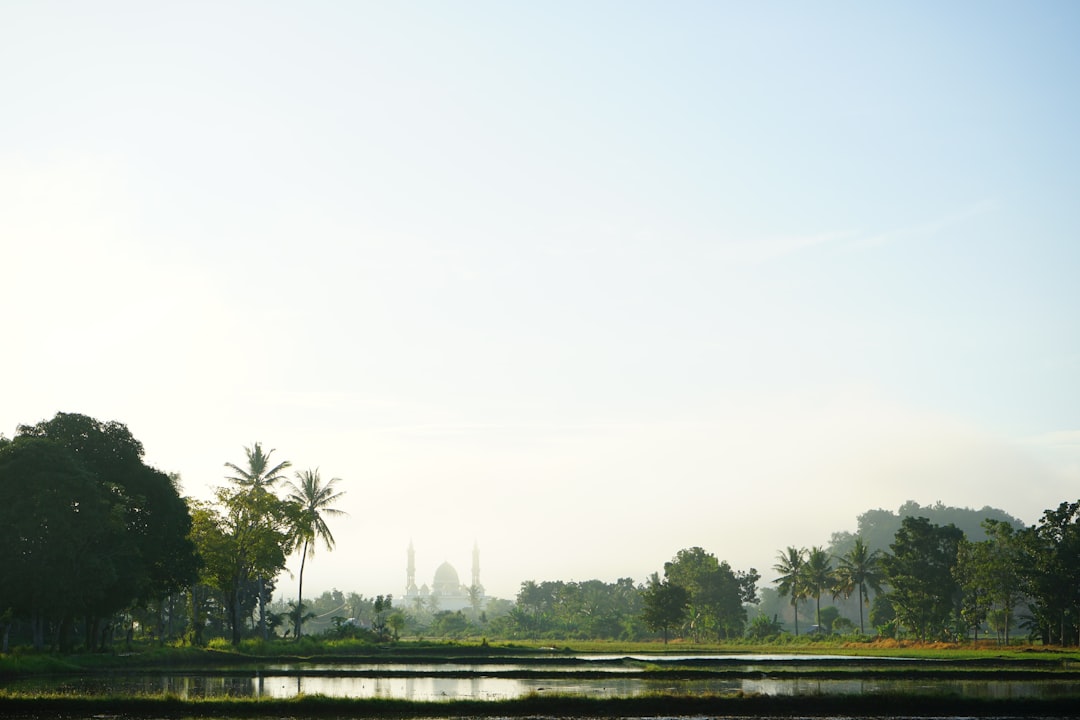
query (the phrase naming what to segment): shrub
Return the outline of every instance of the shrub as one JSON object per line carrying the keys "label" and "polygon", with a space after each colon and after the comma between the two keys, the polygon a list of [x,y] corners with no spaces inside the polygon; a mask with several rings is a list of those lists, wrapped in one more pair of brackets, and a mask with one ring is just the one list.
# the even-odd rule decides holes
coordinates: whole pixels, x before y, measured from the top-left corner
{"label": "shrub", "polygon": [[745,635],[748,639],[761,640],[772,639],[780,635],[783,626],[775,615],[772,619],[765,615],[758,615],[748,625]]}

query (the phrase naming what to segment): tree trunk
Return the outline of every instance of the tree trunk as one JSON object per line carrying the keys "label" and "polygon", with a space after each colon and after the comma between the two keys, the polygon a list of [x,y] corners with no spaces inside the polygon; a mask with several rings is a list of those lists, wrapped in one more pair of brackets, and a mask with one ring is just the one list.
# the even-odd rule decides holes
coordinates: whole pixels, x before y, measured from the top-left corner
{"label": "tree trunk", "polygon": [[864,634],[863,609],[864,601],[862,584],[858,585],[859,595],[860,621],[860,635]]}
{"label": "tree trunk", "polygon": [[71,649],[70,643],[71,629],[73,622],[69,616],[65,616],[56,626],[52,647],[57,650],[62,654],[66,654],[70,653]]}
{"label": "tree trunk", "polygon": [[265,595],[265,587],[264,576],[260,573],[258,578],[259,598],[259,614],[261,630],[261,637],[264,642],[268,641],[268,628],[266,620]]}
{"label": "tree trunk", "polygon": [[308,540],[305,540],[302,550],[301,564],[299,572],[298,593],[294,633],[296,642],[300,640],[302,630],[303,614],[302,592],[303,586],[303,578],[307,552],[308,552]]}
{"label": "tree trunk", "polygon": [[31,620],[32,634],[32,643],[35,650],[40,652],[44,647],[44,620],[40,613],[36,613]]}
{"label": "tree trunk", "polygon": [[241,603],[240,598],[241,589],[238,582],[232,594],[229,611],[232,639],[232,644],[237,647],[240,642],[240,623],[239,612]]}

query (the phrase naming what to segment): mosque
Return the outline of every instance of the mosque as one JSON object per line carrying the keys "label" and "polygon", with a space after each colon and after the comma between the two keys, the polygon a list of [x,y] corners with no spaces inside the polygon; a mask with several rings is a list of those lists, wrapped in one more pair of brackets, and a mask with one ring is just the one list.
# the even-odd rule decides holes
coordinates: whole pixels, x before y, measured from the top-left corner
{"label": "mosque", "polygon": [[415,552],[411,540],[407,552],[407,570],[406,587],[403,603],[404,608],[422,608],[433,611],[454,611],[473,607],[482,608],[488,599],[480,580],[479,550],[475,543],[472,553],[472,563],[471,582],[468,586],[462,583],[456,570],[449,562],[443,562],[436,570],[431,587],[426,584],[418,587],[416,583]]}

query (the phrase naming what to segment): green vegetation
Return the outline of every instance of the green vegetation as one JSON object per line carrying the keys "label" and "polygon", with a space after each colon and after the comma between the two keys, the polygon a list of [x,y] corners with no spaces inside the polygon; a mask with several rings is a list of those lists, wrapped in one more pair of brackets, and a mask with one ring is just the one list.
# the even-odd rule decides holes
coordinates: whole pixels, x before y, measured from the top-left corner
{"label": "green vegetation", "polygon": [[[428,638],[544,643],[673,641],[681,648],[717,641],[736,648],[766,643],[774,649],[852,645],[865,648],[875,638],[963,644],[991,637],[1007,647],[1019,636],[1047,647],[1080,645],[1080,503],[1062,503],[1029,528],[993,507],[974,510],[906,504],[896,513],[873,509],[858,517],[858,534],[834,533],[828,545],[788,547],[778,553],[772,587],[760,588],[757,569],[740,570],[700,546],[682,549],[646,580],[523,581],[514,600],[484,599],[475,586],[468,608],[447,611],[419,598],[399,607],[389,593],[370,598],[334,590],[306,600],[303,593],[304,570],[319,543],[330,551],[336,544],[327,520],[338,514],[339,478],[324,482],[316,468],[285,477],[291,465],[257,442],[246,448],[243,464],[225,463],[228,484],[217,489],[214,502],[187,501],[179,495],[177,478],[143,464],[143,447],[122,424],[62,412],[51,420],[19,427],[17,436],[0,444],[0,651],[70,652],[122,652],[173,645],[245,652],[255,656],[358,651]],[[272,602],[275,583],[293,553],[301,557],[297,600]],[[290,638],[291,651],[276,648],[282,637]]]}
{"label": "green vegetation", "polygon": [[39,649],[48,644],[61,650],[72,649],[77,621],[81,621],[83,644],[90,650],[98,649],[110,634],[118,615],[133,606],[145,607],[192,584],[199,560],[189,534],[192,521],[171,477],[142,463],[143,447],[119,422],[103,423],[82,415],[59,413],[54,419],[18,429],[18,435],[0,448],[0,629],[3,633],[2,651],[8,650],[11,627],[20,621],[32,645]]}
{"label": "green vegetation", "polygon": [[466,700],[431,702],[375,699],[355,700],[311,696],[287,700],[241,699],[185,701],[171,696],[149,697],[68,698],[64,697],[6,698],[0,695],[0,705],[9,715],[30,716],[46,713],[53,716],[196,717],[397,717],[401,718],[440,717],[536,717],[727,716],[853,716],[876,717],[901,715],[994,717],[999,716],[1070,716],[1075,708],[1075,698],[1031,699],[976,699],[952,697],[870,696],[748,696],[736,693],[727,695],[687,696],[656,694],[630,698],[586,698],[575,696],[537,694],[516,700],[494,701],[472,701]]}

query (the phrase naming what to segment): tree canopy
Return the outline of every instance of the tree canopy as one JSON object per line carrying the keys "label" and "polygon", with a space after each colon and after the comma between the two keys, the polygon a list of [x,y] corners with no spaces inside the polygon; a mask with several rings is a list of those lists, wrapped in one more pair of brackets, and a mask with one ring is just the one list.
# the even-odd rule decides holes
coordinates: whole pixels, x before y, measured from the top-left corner
{"label": "tree canopy", "polygon": [[35,644],[43,643],[45,624],[52,626],[55,639],[63,646],[76,617],[88,618],[87,643],[93,648],[100,620],[128,606],[141,604],[189,585],[196,575],[198,559],[189,536],[191,517],[170,476],[143,463],[143,448],[122,423],[102,422],[80,414],[58,413],[53,419],[19,427],[16,438],[0,447],[0,536],[10,581],[2,584],[21,596],[13,601],[2,599],[35,624]]}

